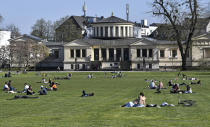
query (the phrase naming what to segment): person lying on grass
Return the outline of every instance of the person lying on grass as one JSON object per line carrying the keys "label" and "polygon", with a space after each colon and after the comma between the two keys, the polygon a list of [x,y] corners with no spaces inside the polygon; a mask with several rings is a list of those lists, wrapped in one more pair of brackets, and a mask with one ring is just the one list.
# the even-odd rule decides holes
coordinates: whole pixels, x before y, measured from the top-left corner
{"label": "person lying on grass", "polygon": [[156,89],[157,87],[155,84],[154,80],[153,79],[150,83],[149,88],[152,89]]}
{"label": "person lying on grass", "polygon": [[94,96],[94,93],[91,93],[87,94],[84,89],[82,92],[81,98],[82,97]]}
{"label": "person lying on grass", "polygon": [[133,102],[129,102],[124,105],[120,106],[123,107],[146,107],[146,96],[145,98],[144,93],[140,93],[138,99],[134,100]]}
{"label": "person lying on grass", "polygon": [[36,93],[32,90],[32,86],[30,84],[29,87],[27,90],[26,94],[29,95],[34,95]]}
{"label": "person lying on grass", "polygon": [[41,90],[39,91],[40,95],[47,95],[47,89],[42,86],[41,85]]}
{"label": "person lying on grass", "polygon": [[198,82],[192,82],[189,84],[194,84],[197,85],[195,84],[201,85],[201,80],[196,81]]}
{"label": "person lying on grass", "polygon": [[24,88],[23,93],[26,93],[28,88],[29,88],[29,86],[26,82],[24,85]]}
{"label": "person lying on grass", "polygon": [[15,95],[14,98],[10,99],[7,100],[9,100],[22,99],[36,99],[40,97],[33,97],[24,95],[24,96],[19,95]]}

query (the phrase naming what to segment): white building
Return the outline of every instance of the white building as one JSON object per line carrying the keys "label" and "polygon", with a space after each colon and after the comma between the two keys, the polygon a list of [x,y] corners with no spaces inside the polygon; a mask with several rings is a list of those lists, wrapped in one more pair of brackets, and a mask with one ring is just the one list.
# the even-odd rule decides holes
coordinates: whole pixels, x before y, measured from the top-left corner
{"label": "white building", "polygon": [[9,41],[7,40],[11,39],[11,32],[9,31],[0,31],[0,47],[9,45]]}

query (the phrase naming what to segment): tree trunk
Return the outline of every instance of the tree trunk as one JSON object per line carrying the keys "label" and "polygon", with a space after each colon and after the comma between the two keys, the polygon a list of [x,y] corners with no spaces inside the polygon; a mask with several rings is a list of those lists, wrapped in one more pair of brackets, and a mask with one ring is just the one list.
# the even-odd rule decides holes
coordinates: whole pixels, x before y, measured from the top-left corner
{"label": "tree trunk", "polygon": [[183,54],[182,57],[182,71],[186,71],[187,69],[187,62],[186,57],[187,59],[186,54]]}

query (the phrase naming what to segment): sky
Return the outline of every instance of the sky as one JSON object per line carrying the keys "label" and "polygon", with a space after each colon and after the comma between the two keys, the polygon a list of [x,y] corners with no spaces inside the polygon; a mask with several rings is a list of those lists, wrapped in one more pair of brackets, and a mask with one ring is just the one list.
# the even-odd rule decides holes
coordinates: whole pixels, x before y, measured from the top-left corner
{"label": "sky", "polygon": [[[151,12],[152,8],[151,9],[151,4],[153,0],[1,0],[0,9],[0,15],[2,15],[4,19],[2,23],[0,24],[0,28],[4,27],[10,24],[14,24],[19,27],[21,34],[30,34],[31,28],[35,23],[37,19],[43,18],[47,20],[55,21],[67,15],[72,16],[70,15],[75,15],[79,16],[83,15],[82,8],[85,1],[87,8],[87,15],[90,16],[98,16],[98,17],[102,16],[107,17],[111,16],[111,14],[113,11],[115,16],[126,19],[126,4],[128,3],[130,7],[130,20],[134,22],[139,22],[143,19],[147,19],[149,24],[156,22],[161,22],[161,19],[153,16]],[[205,3],[210,2],[210,0],[201,0]]]}

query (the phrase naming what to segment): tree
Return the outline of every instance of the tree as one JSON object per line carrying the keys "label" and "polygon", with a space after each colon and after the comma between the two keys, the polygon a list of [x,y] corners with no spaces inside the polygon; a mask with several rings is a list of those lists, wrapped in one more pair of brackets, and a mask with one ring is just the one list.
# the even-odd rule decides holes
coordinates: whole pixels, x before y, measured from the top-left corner
{"label": "tree", "polygon": [[8,48],[9,47],[4,46],[0,47],[0,67],[3,67],[4,69],[5,65],[10,64],[8,63],[9,59],[9,52]]}
{"label": "tree", "polygon": [[[197,24],[198,14],[199,9],[197,0],[154,0],[153,4],[153,15],[158,16],[162,16],[165,20],[166,21],[170,23],[174,32],[175,32],[176,39],[182,59],[182,70],[186,70],[186,66],[187,58],[189,52],[192,46],[192,38],[194,34],[196,25]],[[182,36],[183,30],[186,35],[186,39],[183,41],[185,42],[183,46],[182,40]]]}
{"label": "tree", "polygon": [[21,35],[20,32],[19,28],[13,24],[6,26],[6,30],[11,31],[11,38],[15,38]]}

